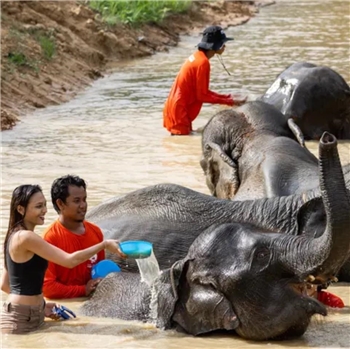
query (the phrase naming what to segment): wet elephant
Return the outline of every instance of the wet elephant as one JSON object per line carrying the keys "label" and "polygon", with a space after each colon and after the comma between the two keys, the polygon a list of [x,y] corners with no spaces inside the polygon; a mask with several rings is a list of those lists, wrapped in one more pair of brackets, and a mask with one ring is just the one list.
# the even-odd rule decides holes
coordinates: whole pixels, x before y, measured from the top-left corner
{"label": "wet elephant", "polygon": [[300,145],[288,127],[287,120],[275,107],[260,101],[254,101],[246,104],[236,109],[230,109],[222,110],[211,118],[203,130],[202,139],[202,158],[200,163],[205,175],[207,185],[212,195],[221,198],[239,200],[246,200],[266,197],[285,196],[301,193],[318,186],[318,160],[308,149]]}
{"label": "wet elephant", "polygon": [[[202,150],[203,154],[200,164],[205,173],[207,186],[212,194],[219,198],[237,200],[250,200],[259,198],[290,195],[299,193],[305,201],[319,194],[318,182],[318,160],[310,151],[298,144],[288,127],[287,120],[276,108],[260,101],[254,101],[236,109],[224,110],[213,116],[204,128],[202,136]],[[341,280],[350,281],[350,259],[342,268],[339,276]],[[343,167],[346,186],[350,191],[350,163]],[[320,221],[324,222],[325,216],[323,211],[315,223],[315,233],[322,225]]]}
{"label": "wet elephant", "polygon": [[[300,208],[300,198],[279,198],[258,200],[251,202],[233,202],[218,199],[178,187],[176,197],[163,185],[143,189],[127,195],[123,198],[109,200],[91,211],[88,218],[110,230],[109,234],[120,239],[144,239],[153,242],[155,253],[161,265],[172,266],[163,270],[150,289],[141,283],[137,273],[112,273],[101,282],[92,298],[84,304],[81,311],[85,315],[106,316],[156,322],[157,326],[164,329],[177,328],[195,335],[220,330],[234,331],[243,337],[258,340],[298,336],[304,333],[313,314],[326,314],[326,308],[316,300],[306,295],[307,282],[324,283],[332,279],[349,255],[350,237],[348,233],[350,202],[345,186],[336,147],[336,141],[331,135],[325,134],[320,143],[320,178],[323,200],[327,218],[325,227],[316,239],[308,228],[308,223],[319,213],[320,199],[313,200]],[[286,229],[281,235],[278,230],[291,224],[302,235],[295,235]],[[265,229],[259,228],[254,223],[254,214],[264,221]],[[231,219],[245,220],[251,224],[232,223],[221,224]],[[298,209],[298,219],[291,218]],[[135,228],[130,228],[134,223],[133,218],[137,218]],[[280,207],[282,211],[275,211]]]}
{"label": "wet elephant", "polygon": [[342,76],[335,71],[328,67],[320,66],[305,62],[298,62],[290,66],[280,74],[272,85],[264,94],[261,98],[261,100],[275,106],[279,110],[290,120],[291,128],[299,134],[299,128],[306,139],[319,139],[324,131],[332,132],[339,139],[350,139],[350,90],[349,86]]}

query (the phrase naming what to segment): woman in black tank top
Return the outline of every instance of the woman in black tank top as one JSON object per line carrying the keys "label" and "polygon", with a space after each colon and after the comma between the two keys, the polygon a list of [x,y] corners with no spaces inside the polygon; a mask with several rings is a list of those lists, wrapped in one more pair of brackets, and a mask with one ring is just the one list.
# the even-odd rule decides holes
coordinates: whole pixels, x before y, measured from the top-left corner
{"label": "woman in black tank top", "polygon": [[44,224],[44,218],[47,211],[45,198],[40,187],[36,185],[21,185],[13,191],[11,202],[9,224],[4,243],[4,258],[5,266],[1,282],[1,290],[9,294],[8,298],[3,307],[0,325],[2,333],[25,333],[38,329],[44,322],[44,316],[54,319],[60,318],[52,310],[56,303],[45,303],[42,291],[45,272],[50,261],[68,268],[72,268],[87,260],[104,248],[122,257],[126,256],[120,251],[118,241],[114,240],[106,240],[89,248],[70,254],[48,243],[34,232],[35,226]]}

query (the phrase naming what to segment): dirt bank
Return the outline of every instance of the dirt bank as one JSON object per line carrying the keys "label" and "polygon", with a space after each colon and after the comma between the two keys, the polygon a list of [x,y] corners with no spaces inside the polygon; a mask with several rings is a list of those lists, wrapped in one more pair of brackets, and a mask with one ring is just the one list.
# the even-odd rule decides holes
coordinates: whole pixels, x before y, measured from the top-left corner
{"label": "dirt bank", "polygon": [[150,55],[158,51],[167,50],[169,46],[175,46],[179,40],[179,35],[198,31],[208,24],[219,24],[224,27],[243,24],[258,12],[259,6],[272,3],[266,0],[261,2],[220,1],[214,2],[194,2],[186,14],[169,16],[162,24],[146,25],[137,29],[124,25],[118,25],[111,28],[101,21],[100,15],[93,11],[80,1],[25,1],[1,2],[1,130],[11,129],[23,114],[32,109],[65,102],[72,98],[77,92],[102,75],[111,62]]}

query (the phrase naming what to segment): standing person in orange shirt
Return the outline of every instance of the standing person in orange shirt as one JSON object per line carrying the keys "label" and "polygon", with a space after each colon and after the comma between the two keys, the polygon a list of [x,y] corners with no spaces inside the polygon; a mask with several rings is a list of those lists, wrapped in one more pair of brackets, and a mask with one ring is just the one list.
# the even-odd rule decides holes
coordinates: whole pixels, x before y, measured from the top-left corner
{"label": "standing person in orange shirt", "polygon": [[198,115],[202,107],[203,103],[222,104],[231,106],[236,105],[241,105],[245,103],[246,98],[241,99],[237,98],[233,99],[231,94],[219,94],[210,90],[209,91],[210,70],[210,65],[209,60],[216,54],[221,55],[225,49],[225,43],[234,38],[228,38],[220,26],[210,26],[204,30],[202,39],[198,46],[198,50],[187,59],[183,65],[174,82],[164,107],[163,112],[163,126],[173,135],[189,135],[192,130],[192,123]]}
{"label": "standing person in orange shirt", "polygon": [[[51,244],[56,246],[65,251],[70,253],[87,248],[103,241],[103,235],[100,229],[95,225],[85,220],[85,215],[87,211],[87,203],[86,182],[77,176],[68,175],[57,179],[53,183],[51,189],[51,197],[54,208],[59,215],[58,219],[52,224],[47,229],[44,233],[44,239]],[[45,297],[58,299],[89,296],[95,289],[101,279],[91,279],[91,270],[94,265],[105,258],[105,252],[102,250],[83,263],[71,269],[66,268],[50,262],[44,280],[43,293]]]}

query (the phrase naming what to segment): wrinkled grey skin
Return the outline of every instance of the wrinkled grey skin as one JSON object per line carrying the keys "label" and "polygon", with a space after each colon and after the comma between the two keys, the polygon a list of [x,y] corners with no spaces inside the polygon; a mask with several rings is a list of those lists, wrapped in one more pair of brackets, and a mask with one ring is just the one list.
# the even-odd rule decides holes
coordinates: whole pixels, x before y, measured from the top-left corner
{"label": "wrinkled grey skin", "polygon": [[[161,264],[172,264],[173,248],[184,249],[186,244],[191,245],[186,255],[160,274],[152,286],[152,292],[140,282],[137,274],[113,273],[101,282],[92,298],[83,305],[82,312],[87,315],[107,316],[148,321],[154,320],[160,328],[179,328],[194,335],[220,330],[233,330],[241,336],[250,339],[286,338],[302,335],[307,329],[311,316],[316,313],[326,315],[325,307],[314,299],[301,294],[306,287],[305,281],[311,273],[315,283],[324,283],[331,279],[348,257],[350,249],[350,237],[348,233],[350,202],[345,186],[334,139],[331,135],[325,134],[320,147],[320,177],[323,199],[327,217],[326,227],[318,238],[313,237],[314,232],[308,230],[308,225],[319,213],[320,203],[318,199],[309,202],[299,210],[298,218],[300,235],[279,234],[277,228],[290,224],[289,214],[271,211],[270,203],[276,200],[275,210],[282,204],[300,206],[300,202],[290,198],[265,199],[246,203],[220,200],[190,191],[191,197],[187,199],[181,196],[187,190],[178,186],[180,198],[167,194],[167,185],[148,188],[126,195],[129,205],[122,199],[109,201],[91,212],[88,219],[99,218],[112,225],[112,217],[117,217],[121,204],[123,212],[128,212],[128,218],[138,217],[139,226],[126,232],[133,221],[122,220],[125,231],[121,234],[112,233],[112,237],[140,238],[153,242],[156,256],[162,255],[165,259],[160,260]],[[247,217],[269,214],[275,218],[266,218],[265,223],[270,229],[238,223],[224,224],[227,207],[239,209]],[[210,225],[193,243],[189,242],[197,225]],[[214,214],[204,207],[209,201],[213,207]],[[213,227],[206,219],[220,219]],[[161,195],[149,196],[151,191],[163,191]],[[121,228],[117,218],[115,222],[117,230]],[[185,199],[185,208],[178,203]],[[147,223],[143,230],[142,220]],[[151,225],[156,222],[154,232]]]}
{"label": "wrinkled grey skin", "polygon": [[[234,200],[250,200],[258,198],[289,195],[301,193],[305,203],[310,198],[320,195],[318,184],[318,159],[306,149],[296,142],[294,136],[287,126],[287,119],[274,107],[260,101],[254,101],[234,110],[225,110],[214,115],[204,128],[202,138],[202,149],[203,155],[200,163],[205,173],[207,185],[213,196]],[[350,282],[350,260],[341,269],[339,276],[341,280]],[[325,220],[324,211],[317,220],[313,223],[315,231],[322,231]],[[343,168],[347,188],[350,190],[350,163]]]}
{"label": "wrinkled grey skin", "polygon": [[[161,269],[169,268],[176,261],[184,257],[193,241],[205,230],[214,224],[235,223],[245,223],[257,225],[263,230],[280,233],[285,232],[294,235],[301,234],[307,224],[319,221],[319,212],[324,209],[320,198],[316,199],[314,215],[308,216],[299,212],[304,203],[302,196],[281,197],[240,202],[236,202],[218,199],[175,184],[160,184],[137,190],[119,198],[113,198],[98,205],[88,212],[86,219],[98,225],[103,230],[105,238],[115,238],[121,241],[130,240],[146,240],[152,242]],[[107,257],[117,262],[124,271],[137,271],[136,263],[131,260],[124,261],[115,255],[107,255]],[[317,196],[320,192],[316,191],[309,194],[307,200]],[[318,223],[317,230],[323,231],[325,226]],[[299,223],[297,218],[299,213]]]}
{"label": "wrinkled grey skin", "polygon": [[283,196],[302,193],[318,186],[318,159],[306,148],[299,145],[287,124],[287,120],[275,107],[260,101],[253,101],[246,104],[236,109],[229,109],[221,111],[212,117],[203,130],[202,139],[202,158],[200,163],[205,175],[208,188],[213,195],[219,198],[238,200],[248,200],[266,197]]}
{"label": "wrinkled grey skin", "polygon": [[336,72],[329,67],[319,66],[305,62],[299,62],[290,66],[280,74],[271,86],[261,98],[261,100],[274,106],[284,114],[287,118],[291,118],[298,125],[306,139],[319,139],[324,131],[328,131],[335,135],[338,139],[350,139],[350,90],[349,86],[343,78]]}
{"label": "wrinkled grey skin", "polygon": [[[319,188],[300,195],[237,202],[218,199],[175,184],[159,184],[134,191],[122,197],[113,198],[100,204],[89,211],[86,218],[102,228],[105,238],[115,238],[121,241],[130,240],[147,240],[153,243],[156,251],[156,255],[161,269],[169,268],[175,261],[185,256],[189,247],[198,235],[213,224],[236,223],[242,223],[253,224],[266,231],[299,235],[311,230],[313,238],[319,236],[325,229],[326,219]],[[120,265],[123,271],[138,271],[136,264],[132,259],[126,261],[118,258],[114,255],[107,255],[107,258],[112,259]],[[314,198],[312,211],[305,215],[305,210],[301,209],[304,204]],[[347,185],[350,189],[350,164],[343,169],[346,175]],[[340,280],[350,282],[350,267],[343,273]]]}

